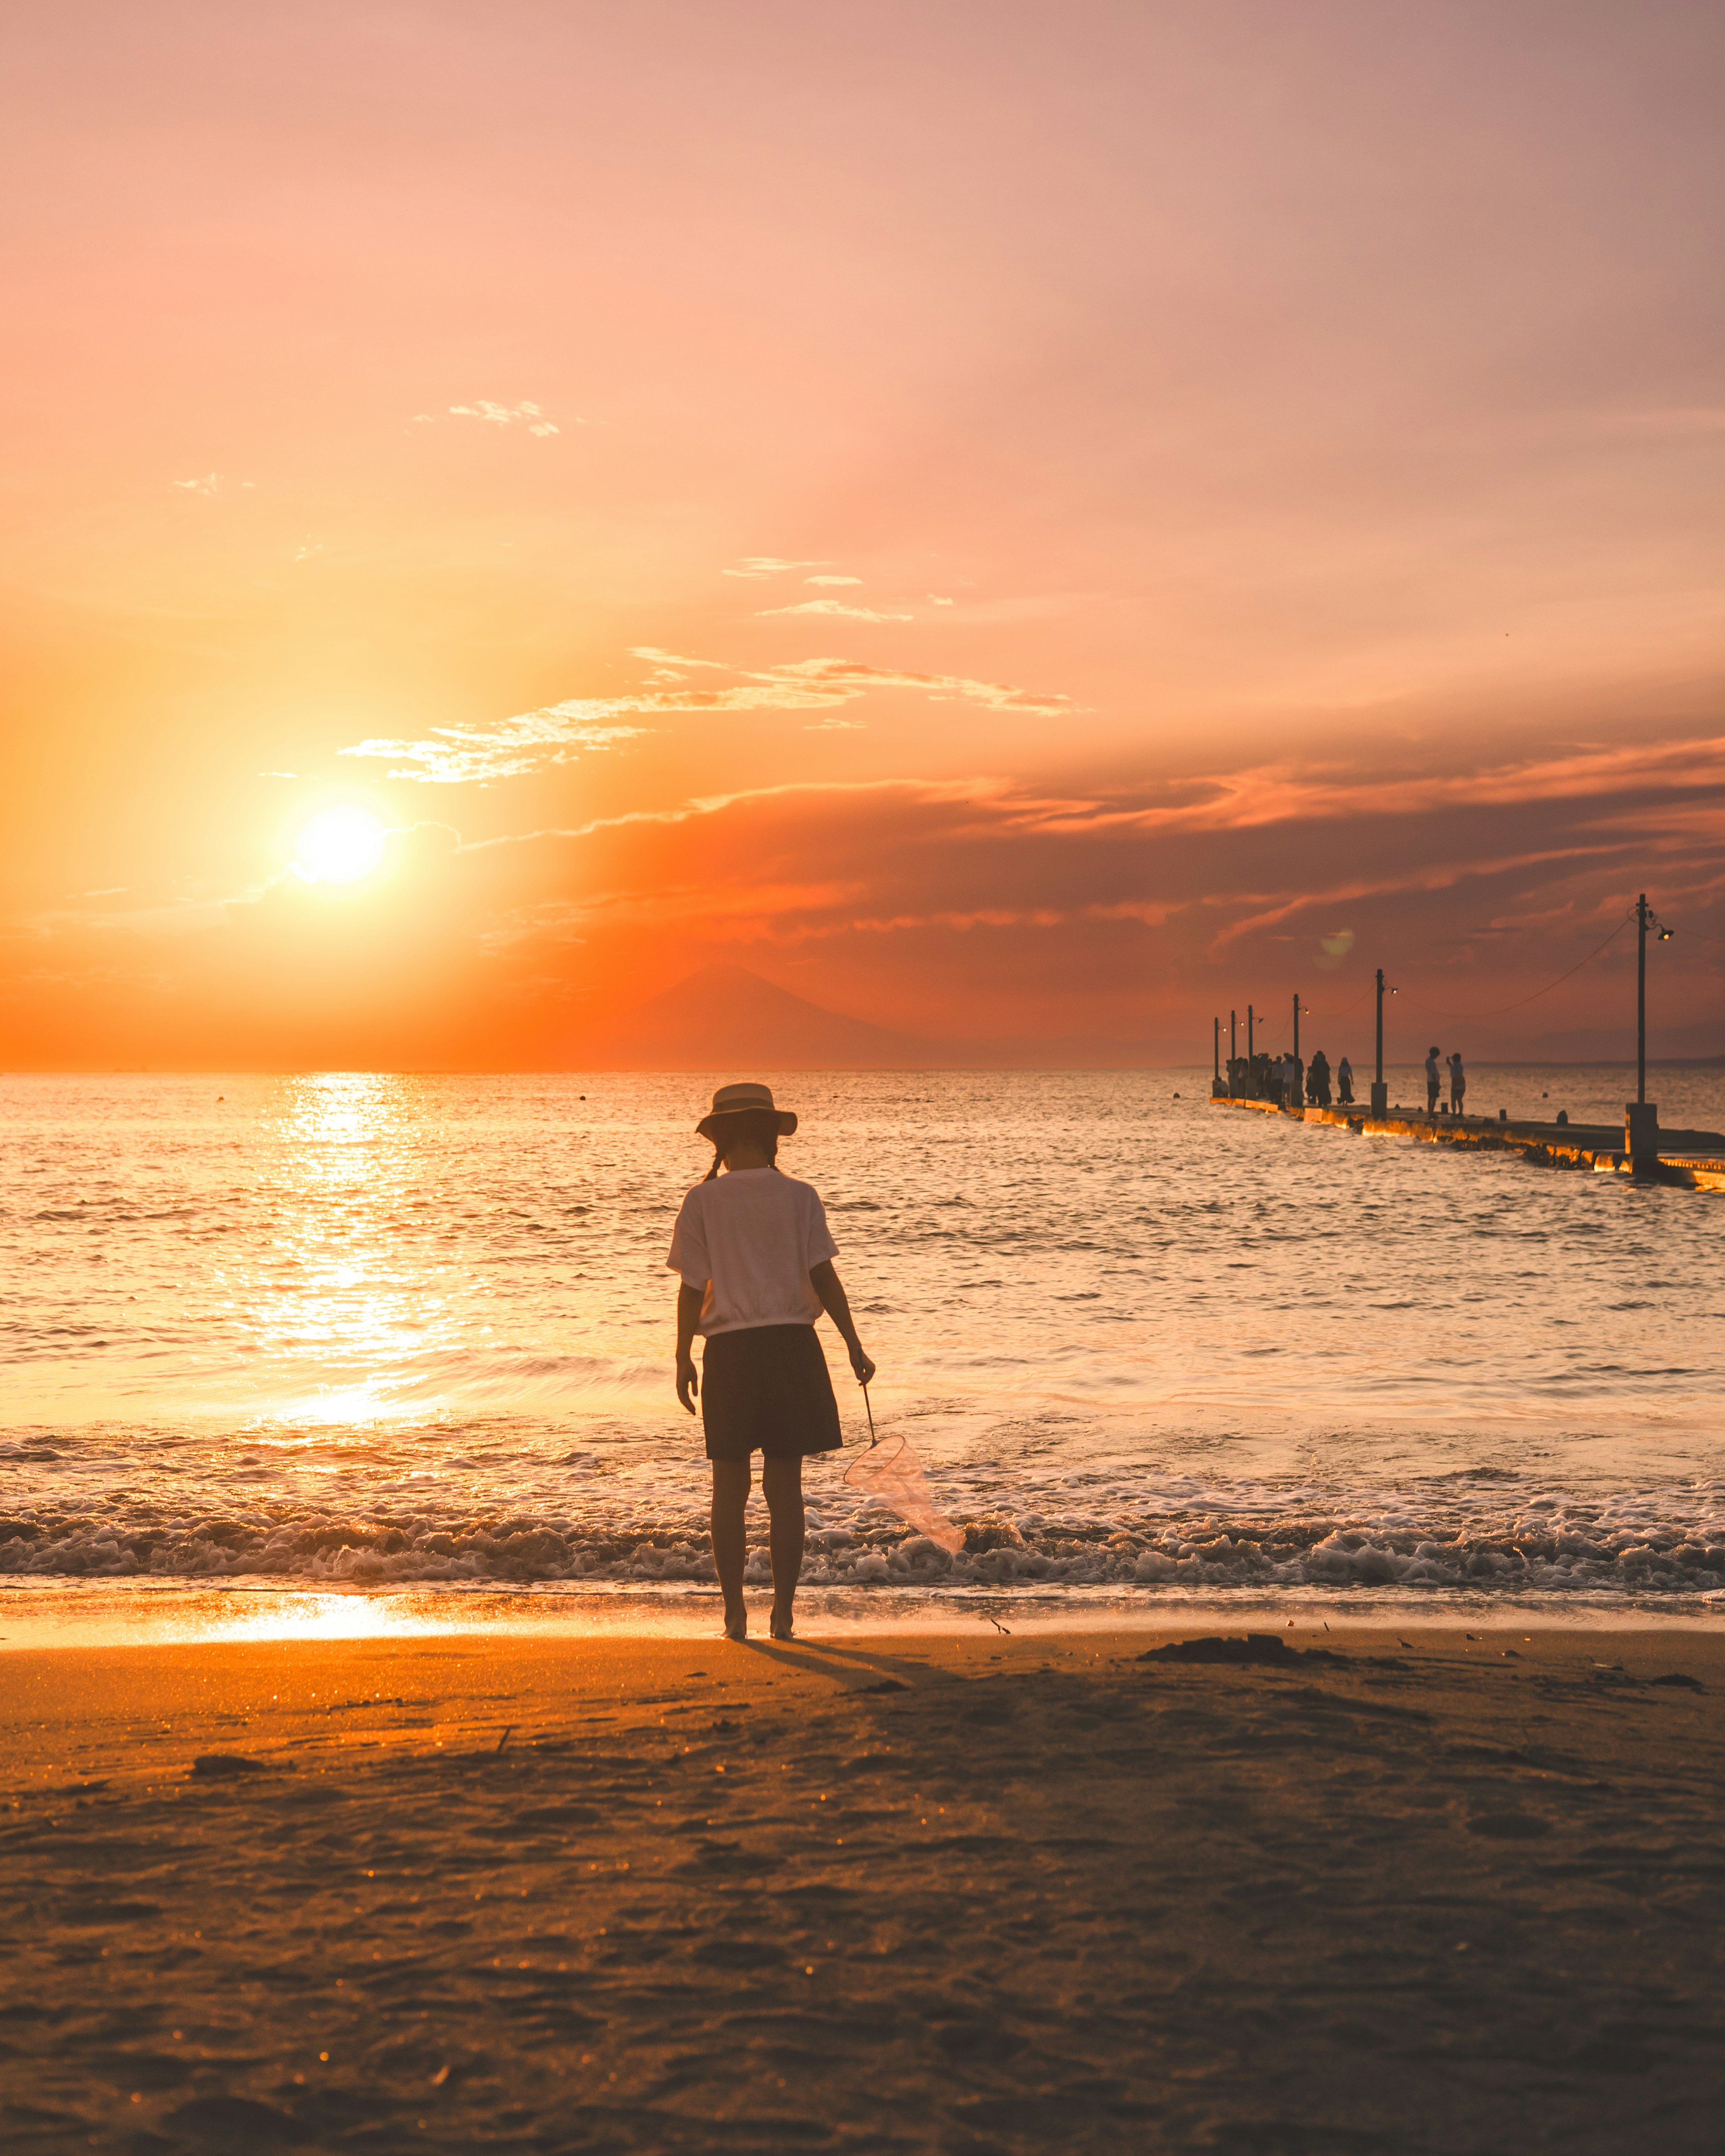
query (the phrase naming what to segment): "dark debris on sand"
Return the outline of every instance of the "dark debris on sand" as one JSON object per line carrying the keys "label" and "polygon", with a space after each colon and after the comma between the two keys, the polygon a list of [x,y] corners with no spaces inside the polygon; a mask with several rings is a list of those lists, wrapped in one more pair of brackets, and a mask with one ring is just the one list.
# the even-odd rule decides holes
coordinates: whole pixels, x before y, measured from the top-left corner
{"label": "dark debris on sand", "polygon": [[1160,1661],[1204,1665],[1250,1665],[1291,1667],[1304,1663],[1340,1664],[1346,1657],[1322,1648],[1301,1649],[1292,1648],[1277,1634],[1251,1634],[1240,1637],[1209,1636],[1167,1643],[1149,1650],[1136,1658],[1141,1662]]}
{"label": "dark debris on sand", "polygon": [[1406,1664],[1250,1640],[1189,1640],[1147,1656],[1160,1675],[1004,1658],[984,1675],[876,1653],[823,1695],[760,1689],[742,1724],[701,1726],[659,1705],[607,1724],[524,1724],[511,1746],[343,1756],[322,1769],[34,1799],[0,1816],[8,1979],[0,2024],[7,2156],[234,2152],[860,2150],[971,2156],[1033,2151],[1383,2152],[1384,2156],[1545,2148],[1574,2156],[1717,2149],[1725,1869],[1717,1855],[1721,1726],[1710,1705],[1669,1692],[1597,1693],[1573,1666],[1538,1691],[1502,1664]]}

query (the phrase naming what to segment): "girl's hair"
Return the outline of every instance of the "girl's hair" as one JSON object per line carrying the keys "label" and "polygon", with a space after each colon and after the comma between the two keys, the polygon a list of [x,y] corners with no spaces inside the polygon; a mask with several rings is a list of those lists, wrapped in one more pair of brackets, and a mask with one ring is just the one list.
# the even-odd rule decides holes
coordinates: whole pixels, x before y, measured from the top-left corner
{"label": "girl's hair", "polygon": [[768,1110],[752,1110],[726,1116],[719,1124],[721,1135],[714,1138],[715,1158],[705,1179],[711,1180],[716,1177],[730,1148],[740,1142],[757,1146],[767,1152],[769,1164],[777,1168],[776,1157],[779,1134],[777,1116]]}

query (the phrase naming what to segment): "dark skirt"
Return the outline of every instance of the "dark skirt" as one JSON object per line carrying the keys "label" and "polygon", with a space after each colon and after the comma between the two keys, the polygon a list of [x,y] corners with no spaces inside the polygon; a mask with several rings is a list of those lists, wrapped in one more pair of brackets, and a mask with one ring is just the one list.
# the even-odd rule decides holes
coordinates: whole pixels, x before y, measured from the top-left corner
{"label": "dark skirt", "polygon": [[712,1335],[705,1343],[700,1394],[708,1459],[745,1462],[757,1448],[768,1457],[797,1457],[836,1450],[842,1445],[837,1408],[824,1353],[812,1324],[792,1324],[747,1328]]}

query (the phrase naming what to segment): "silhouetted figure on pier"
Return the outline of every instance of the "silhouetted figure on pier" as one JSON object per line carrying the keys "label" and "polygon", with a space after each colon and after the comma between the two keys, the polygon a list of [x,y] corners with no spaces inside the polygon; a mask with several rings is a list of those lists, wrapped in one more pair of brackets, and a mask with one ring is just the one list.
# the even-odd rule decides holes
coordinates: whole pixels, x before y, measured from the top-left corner
{"label": "silhouetted figure on pier", "polygon": [[1466,1083],[1463,1060],[1460,1051],[1452,1053],[1448,1059],[1450,1075],[1450,1107],[1452,1114],[1463,1114]]}
{"label": "silhouetted figure on pier", "polygon": [[1428,1116],[1435,1116],[1437,1111],[1442,1081],[1439,1061],[1440,1050],[1435,1045],[1429,1050],[1425,1063],[1425,1074]]}
{"label": "silhouetted figure on pier", "polygon": [[1352,1066],[1348,1058],[1344,1054],[1340,1059],[1337,1066],[1337,1102],[1342,1105],[1354,1105]]}
{"label": "silhouetted figure on pier", "polygon": [[1307,1096],[1310,1104],[1327,1109],[1331,1104],[1331,1079],[1330,1068],[1325,1053],[1321,1049],[1314,1052],[1308,1067],[1307,1083]]}

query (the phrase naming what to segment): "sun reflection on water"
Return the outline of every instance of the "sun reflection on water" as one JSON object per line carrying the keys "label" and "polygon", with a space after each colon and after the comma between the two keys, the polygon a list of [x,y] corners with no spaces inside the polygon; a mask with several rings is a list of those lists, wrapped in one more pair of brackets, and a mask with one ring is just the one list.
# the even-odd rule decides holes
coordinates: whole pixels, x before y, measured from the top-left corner
{"label": "sun reflection on water", "polygon": [[169,1637],[210,1642],[326,1640],[372,1638],[407,1639],[495,1630],[482,1616],[470,1616],[447,1606],[439,1611],[426,1597],[295,1594],[261,1598],[242,1612],[193,1610],[177,1614]]}
{"label": "sun reflection on water", "polygon": [[322,1074],[286,1081],[272,1117],[269,1182],[276,1232],[259,1270],[233,1280],[233,1308],[250,1337],[244,1352],[277,1361],[285,1355],[313,1382],[290,1399],[271,1402],[274,1418],[287,1424],[373,1426],[390,1414],[395,1397],[429,1353],[448,1348],[448,1296],[438,1287],[436,1265],[403,1265],[404,1247],[424,1242],[429,1223],[411,1217],[423,1137],[423,1105],[413,1080],[374,1074]]}
{"label": "sun reflection on water", "polygon": [[13,1591],[0,1607],[0,1659],[9,1650],[356,1641],[407,1642],[440,1638],[710,1637],[719,1629],[717,1590],[685,1591],[670,1597],[601,1589],[583,1593],[444,1589],[351,1592],[151,1584],[141,1591],[69,1582],[50,1589]]}

